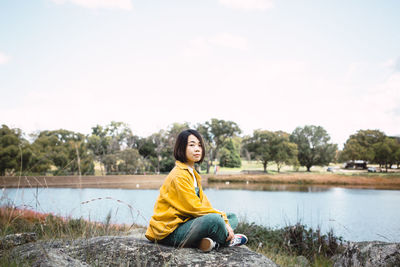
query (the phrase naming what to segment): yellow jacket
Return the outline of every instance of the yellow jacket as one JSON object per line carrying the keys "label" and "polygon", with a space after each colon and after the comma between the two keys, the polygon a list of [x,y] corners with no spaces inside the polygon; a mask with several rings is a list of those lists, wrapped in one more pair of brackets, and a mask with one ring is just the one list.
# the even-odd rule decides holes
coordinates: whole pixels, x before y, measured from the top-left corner
{"label": "yellow jacket", "polygon": [[175,166],[165,180],[164,183],[160,189],[160,193],[154,207],[154,213],[150,220],[145,236],[151,241],[160,240],[164,238],[174,231],[180,224],[185,222],[192,218],[199,217],[211,213],[216,213],[221,215],[228,225],[228,220],[226,214],[213,208],[203,191],[201,184],[201,176],[193,169],[199,188],[199,193],[200,197],[196,196],[194,185],[194,179],[190,173],[187,165],[177,160]]}

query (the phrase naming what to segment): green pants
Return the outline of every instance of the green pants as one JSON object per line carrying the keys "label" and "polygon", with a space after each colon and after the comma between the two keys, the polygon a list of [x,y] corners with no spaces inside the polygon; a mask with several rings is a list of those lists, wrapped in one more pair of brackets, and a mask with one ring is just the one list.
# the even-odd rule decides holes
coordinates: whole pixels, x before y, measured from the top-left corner
{"label": "green pants", "polygon": [[[206,215],[192,219],[182,224],[174,231],[165,238],[159,241],[159,243],[172,246],[179,247],[196,247],[202,238],[208,237],[220,244],[222,246],[226,246],[230,243],[226,241],[228,233],[225,222],[221,216],[221,215],[215,213],[211,213]],[[232,213],[228,213],[227,216],[232,229],[236,228],[238,224],[238,220],[236,215]]]}

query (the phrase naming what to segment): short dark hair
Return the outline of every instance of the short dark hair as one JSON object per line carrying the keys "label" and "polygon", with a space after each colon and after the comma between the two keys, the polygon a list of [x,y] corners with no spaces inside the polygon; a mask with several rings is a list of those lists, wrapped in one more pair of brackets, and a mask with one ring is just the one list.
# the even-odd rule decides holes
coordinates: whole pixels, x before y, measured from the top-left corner
{"label": "short dark hair", "polygon": [[175,143],[174,150],[174,155],[175,159],[184,163],[187,163],[186,150],[188,142],[188,138],[190,135],[194,135],[200,142],[202,149],[202,154],[201,158],[198,162],[198,164],[202,162],[205,156],[205,148],[204,144],[203,139],[199,132],[193,129],[189,129],[182,131],[178,136]]}

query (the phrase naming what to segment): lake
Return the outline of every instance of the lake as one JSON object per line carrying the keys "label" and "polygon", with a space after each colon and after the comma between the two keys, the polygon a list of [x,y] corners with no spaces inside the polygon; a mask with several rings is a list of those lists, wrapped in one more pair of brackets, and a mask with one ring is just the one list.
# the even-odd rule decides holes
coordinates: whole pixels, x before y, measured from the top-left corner
{"label": "lake", "polygon": [[[261,225],[272,227],[282,227],[300,222],[314,228],[320,227],[324,233],[332,227],[336,235],[342,236],[345,240],[358,241],[368,241],[377,240],[391,242],[400,242],[400,190],[353,189],[334,187],[329,188],[313,186],[308,187],[260,185],[261,190],[225,189],[209,188],[204,191],[215,208],[223,211],[236,213],[241,219]],[[52,213],[62,216],[77,218],[81,217],[95,221],[104,221],[107,215],[111,212],[112,223],[121,223],[146,225],[152,214],[154,203],[158,195],[158,190],[100,189],[87,188],[83,189],[57,188],[22,188],[20,189],[3,189],[0,200],[0,205],[12,204],[19,207],[32,209],[39,212]]]}

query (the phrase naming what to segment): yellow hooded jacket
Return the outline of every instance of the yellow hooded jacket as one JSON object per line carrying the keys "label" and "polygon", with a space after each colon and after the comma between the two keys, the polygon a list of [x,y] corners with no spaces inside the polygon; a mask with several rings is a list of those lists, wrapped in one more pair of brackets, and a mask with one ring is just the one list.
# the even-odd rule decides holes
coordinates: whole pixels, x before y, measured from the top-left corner
{"label": "yellow hooded jacket", "polygon": [[190,173],[187,165],[177,160],[175,166],[165,180],[164,183],[160,189],[160,193],[154,207],[154,213],[151,218],[145,235],[150,241],[161,240],[166,237],[176,229],[181,224],[193,218],[203,216],[210,213],[216,213],[221,215],[226,223],[228,224],[228,220],[226,214],[223,212],[213,208],[203,191],[201,184],[201,176],[193,169],[199,188],[199,193],[200,197],[196,196],[194,185],[194,179]]}

